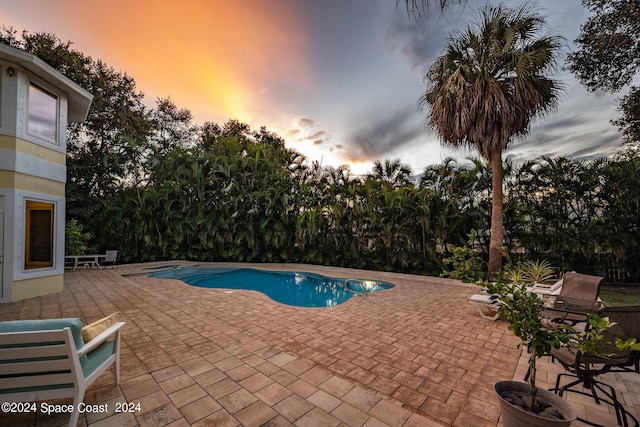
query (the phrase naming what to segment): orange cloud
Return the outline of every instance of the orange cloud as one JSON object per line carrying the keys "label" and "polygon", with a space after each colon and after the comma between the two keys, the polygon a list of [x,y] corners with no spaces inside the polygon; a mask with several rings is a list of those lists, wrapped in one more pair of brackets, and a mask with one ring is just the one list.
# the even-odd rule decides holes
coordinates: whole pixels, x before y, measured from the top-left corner
{"label": "orange cloud", "polygon": [[231,117],[250,122],[257,108],[268,109],[268,88],[276,83],[302,87],[308,84],[310,69],[306,36],[301,24],[301,12],[295,2],[245,0],[240,2],[199,0],[166,0],[144,1],[114,0],[107,2],[88,2],[84,0],[67,0],[63,2],[40,2],[38,8],[31,9],[38,17],[31,16],[29,31],[36,32],[45,31],[54,33],[64,40],[70,39],[78,50],[129,74],[136,79],[140,90],[154,97],[171,97],[179,106],[193,111],[198,121],[210,120],[217,121]]}

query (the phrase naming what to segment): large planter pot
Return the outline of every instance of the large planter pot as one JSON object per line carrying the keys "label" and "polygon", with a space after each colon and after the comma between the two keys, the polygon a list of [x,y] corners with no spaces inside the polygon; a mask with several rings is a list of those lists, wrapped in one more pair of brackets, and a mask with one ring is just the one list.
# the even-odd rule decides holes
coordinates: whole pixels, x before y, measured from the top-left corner
{"label": "large planter pot", "polygon": [[494,388],[499,398],[503,423],[504,427],[524,427],[569,426],[577,417],[577,412],[569,402],[559,396],[548,390],[538,389],[537,397],[543,399],[548,402],[565,416],[563,420],[553,419],[527,411],[506,401],[501,395],[512,393],[527,396],[530,386],[526,383],[514,381],[503,381],[495,384]]}

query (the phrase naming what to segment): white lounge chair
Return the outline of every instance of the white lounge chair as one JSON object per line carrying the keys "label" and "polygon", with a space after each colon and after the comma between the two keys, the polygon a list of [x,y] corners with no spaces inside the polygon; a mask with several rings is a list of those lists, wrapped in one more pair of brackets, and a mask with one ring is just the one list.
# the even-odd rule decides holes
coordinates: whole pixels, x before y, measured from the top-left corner
{"label": "white lounge chair", "polygon": [[80,404],[83,400],[87,387],[112,365],[114,365],[115,382],[119,385],[120,349],[120,330],[125,322],[115,322],[110,326],[95,326],[91,334],[96,336],[88,342],[84,344],[81,318],[66,318],[45,320],[31,320],[0,322],[0,401],[9,402],[33,402],[65,398],[74,398],[69,425],[74,427],[78,424]]}
{"label": "white lounge chair", "polygon": [[493,321],[497,320],[499,316],[498,309],[498,299],[491,299],[492,295],[485,292],[477,294],[471,296],[470,303],[474,304],[480,314],[482,318]]}
{"label": "white lounge chair", "polygon": [[[485,292],[472,295],[469,301],[476,307],[482,318],[493,321],[497,320],[499,316],[498,311],[498,307],[499,301],[496,299],[491,299],[492,295]],[[545,299],[551,296],[559,294],[562,288],[563,280],[561,279],[552,285],[539,284],[535,284],[527,288],[527,292],[538,294],[541,298]]]}

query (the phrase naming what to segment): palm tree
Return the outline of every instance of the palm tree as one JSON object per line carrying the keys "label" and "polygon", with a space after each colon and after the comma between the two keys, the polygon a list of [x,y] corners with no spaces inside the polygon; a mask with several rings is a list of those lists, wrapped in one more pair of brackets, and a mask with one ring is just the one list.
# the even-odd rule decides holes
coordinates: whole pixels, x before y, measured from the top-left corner
{"label": "palm tree", "polygon": [[409,165],[402,163],[400,159],[391,160],[387,159],[383,162],[379,160],[375,161],[371,174],[366,175],[368,179],[372,179],[379,182],[384,182],[389,184],[394,188],[398,188],[409,185],[413,185],[411,178],[412,171]]}
{"label": "palm tree", "polygon": [[[465,4],[467,0],[405,0],[405,4],[407,12],[410,16],[412,15],[417,18],[418,18],[427,13],[431,5],[438,6],[442,12],[443,11],[453,4],[461,5]],[[401,3],[401,0],[396,0],[396,7]]]}
{"label": "palm tree", "polygon": [[528,132],[531,120],[539,114],[550,111],[556,104],[562,86],[544,75],[554,68],[556,56],[562,46],[562,37],[551,35],[540,35],[545,20],[527,5],[517,9],[487,6],[482,12],[480,21],[475,28],[470,26],[451,40],[444,55],[438,58],[428,71],[429,86],[420,101],[420,106],[429,108],[428,121],[438,132],[444,143],[457,147],[463,146],[476,148],[481,156],[487,161],[492,173],[492,209],[488,272],[491,277],[501,268],[503,237],[503,194],[502,187],[503,175],[502,152],[507,149],[515,137],[522,137]]}

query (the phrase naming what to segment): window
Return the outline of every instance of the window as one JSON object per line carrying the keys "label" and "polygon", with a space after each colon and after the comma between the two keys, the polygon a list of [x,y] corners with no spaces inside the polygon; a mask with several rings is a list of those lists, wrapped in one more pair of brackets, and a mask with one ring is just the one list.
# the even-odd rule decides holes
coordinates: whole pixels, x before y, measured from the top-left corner
{"label": "window", "polygon": [[25,260],[25,269],[29,269],[49,267],[53,267],[54,215],[54,205],[51,203],[32,201],[26,201]]}
{"label": "window", "polygon": [[58,100],[56,96],[31,82],[29,89],[28,114],[28,134],[53,143],[57,143],[57,129],[58,107]]}

